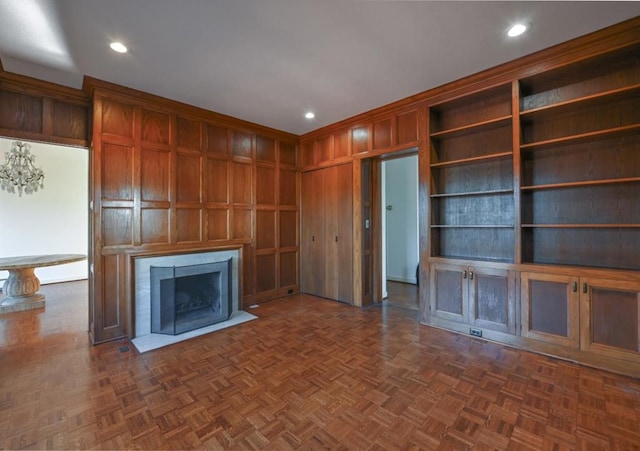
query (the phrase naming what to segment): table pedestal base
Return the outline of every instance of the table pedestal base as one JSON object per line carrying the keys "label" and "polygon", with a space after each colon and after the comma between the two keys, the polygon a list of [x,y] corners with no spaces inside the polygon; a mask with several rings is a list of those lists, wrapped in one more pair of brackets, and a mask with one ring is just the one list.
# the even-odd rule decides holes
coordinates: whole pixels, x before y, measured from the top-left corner
{"label": "table pedestal base", "polygon": [[45,307],[45,296],[37,292],[40,287],[40,282],[35,275],[35,268],[20,268],[18,269],[10,269],[8,278],[3,285],[4,298],[0,299],[0,313],[4,313],[28,310]]}

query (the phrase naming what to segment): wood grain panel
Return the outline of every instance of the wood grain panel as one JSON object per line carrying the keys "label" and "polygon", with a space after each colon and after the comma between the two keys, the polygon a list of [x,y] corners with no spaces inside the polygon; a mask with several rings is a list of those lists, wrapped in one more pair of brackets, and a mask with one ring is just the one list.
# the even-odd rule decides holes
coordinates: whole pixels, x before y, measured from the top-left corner
{"label": "wood grain panel", "polygon": [[462,280],[460,272],[456,271],[437,270],[435,282],[435,286],[437,299],[436,308],[439,311],[462,316],[464,299],[463,300]]}
{"label": "wood grain panel", "polygon": [[234,129],[232,137],[232,154],[237,157],[252,158],[252,134],[235,130]]}
{"label": "wood grain panel", "polygon": [[252,239],[252,211],[249,209],[245,209],[235,208],[233,212],[233,239]]}
{"label": "wood grain panel", "polygon": [[229,154],[228,137],[228,129],[226,128],[210,124],[206,124],[207,141],[206,148],[207,152],[209,153],[227,156]]}
{"label": "wood grain panel", "polygon": [[315,164],[316,160],[315,147],[315,140],[314,139],[306,141],[302,141],[300,150],[301,154],[301,164],[304,168],[304,166],[309,166]]}
{"label": "wood grain panel", "polygon": [[251,204],[252,192],[252,168],[250,164],[248,164],[233,162],[233,203],[238,204],[244,204],[248,205]]}
{"label": "wood grain panel", "polygon": [[102,298],[109,301],[103,303],[99,306],[102,326],[105,329],[116,327],[121,324],[121,306],[122,302],[121,277],[121,269],[119,263],[119,256],[116,255],[102,256],[102,290],[103,294]]}
{"label": "wood grain panel", "polygon": [[207,186],[207,201],[213,203],[221,203],[228,204],[229,199],[228,161],[224,160],[209,158],[207,160],[207,172],[205,178],[205,182]]}
{"label": "wood grain panel", "polygon": [[397,145],[414,142],[418,140],[418,115],[416,110],[398,114],[396,118],[396,132],[397,136],[396,143]]}
{"label": "wood grain panel", "polygon": [[640,300],[637,292],[609,289],[597,287],[591,287],[590,312],[591,316],[588,320],[592,326],[592,343],[595,343],[636,352],[639,352],[639,330],[640,326],[639,307]]}
{"label": "wood grain panel", "polygon": [[270,255],[256,255],[256,277],[257,283],[256,292],[259,293],[276,289],[276,257],[275,253]]}
{"label": "wood grain panel", "polygon": [[279,152],[280,164],[295,167],[296,165],[296,147],[295,143],[284,141],[279,141]]}
{"label": "wood grain panel", "polygon": [[334,133],[334,158],[336,159],[340,158],[347,157],[351,154],[350,150],[349,139],[350,134],[348,129],[343,131]]}
{"label": "wood grain panel", "polygon": [[369,139],[370,139],[368,126],[359,126],[351,129],[352,154],[356,155],[357,154],[364,153],[369,151]]}
{"label": "wood grain panel", "polygon": [[269,205],[275,205],[276,201],[276,170],[271,167],[256,166],[256,204]]}
{"label": "wood grain panel", "polygon": [[251,244],[247,244],[243,246],[242,255],[242,272],[243,270],[242,279],[243,295],[244,297],[249,296],[255,293],[254,274],[253,266],[254,258],[254,248]]}
{"label": "wood grain panel", "polygon": [[4,90],[0,90],[0,128],[39,133],[43,132],[43,125],[42,121],[43,115],[43,101],[42,97],[36,96]]}
{"label": "wood grain panel", "polygon": [[185,148],[199,150],[201,149],[201,122],[187,119],[179,116],[177,119],[176,133],[177,145],[181,148]]}
{"label": "wood grain panel", "polygon": [[182,153],[178,152],[176,156],[176,198],[178,202],[201,202],[201,157],[195,155]]}
{"label": "wood grain panel", "polygon": [[297,285],[297,252],[284,252],[279,254],[279,287],[285,287]]}
{"label": "wood grain panel", "polygon": [[179,208],[176,211],[177,239],[178,242],[196,242],[202,240],[201,227],[201,209]]}
{"label": "wood grain panel", "polygon": [[258,210],[256,213],[256,249],[272,249],[276,247],[275,227],[276,225],[276,211]]}
{"label": "wood grain panel", "polygon": [[133,147],[104,143],[102,153],[102,198],[113,200],[133,200]]}
{"label": "wood grain panel", "polygon": [[170,152],[142,148],[141,153],[141,201],[169,201],[170,171],[170,162],[171,156]]}
{"label": "wood grain panel", "polygon": [[289,247],[293,247],[297,245],[297,212],[293,211],[279,211],[279,248]]}
{"label": "wood grain panel", "polygon": [[103,98],[102,103],[102,132],[126,137],[133,137],[133,120],[134,110],[133,106]]}
{"label": "wood grain panel", "polygon": [[56,136],[71,138],[81,140],[86,140],[88,136],[88,107],[81,105],[77,105],[55,100],[53,102],[53,134]]}
{"label": "wood grain panel", "polygon": [[392,122],[391,118],[387,118],[373,123],[373,149],[389,148],[392,144]]}
{"label": "wood grain panel", "polygon": [[207,222],[208,240],[228,240],[228,219],[229,213],[227,209],[207,209]]}
{"label": "wood grain panel", "polygon": [[102,215],[102,228],[103,246],[129,245],[133,245],[133,208],[103,208]]}
{"label": "wood grain panel", "polygon": [[297,206],[297,174],[295,171],[291,170],[280,169],[279,174],[279,193],[278,204],[282,206]]}
{"label": "wood grain panel", "polygon": [[141,139],[146,142],[167,145],[169,144],[170,124],[170,118],[168,114],[158,112],[145,109],[142,109],[142,118]]}
{"label": "wood grain panel", "polygon": [[321,138],[317,140],[315,149],[316,155],[314,162],[319,163],[330,161],[333,157],[333,136],[329,135]]}
{"label": "wood grain panel", "polygon": [[141,211],[141,238],[142,244],[165,243],[169,243],[169,215],[170,213],[168,209],[151,209],[143,208]]}
{"label": "wood grain panel", "polygon": [[258,135],[256,137],[256,161],[263,162],[276,163],[276,142],[274,139]]}

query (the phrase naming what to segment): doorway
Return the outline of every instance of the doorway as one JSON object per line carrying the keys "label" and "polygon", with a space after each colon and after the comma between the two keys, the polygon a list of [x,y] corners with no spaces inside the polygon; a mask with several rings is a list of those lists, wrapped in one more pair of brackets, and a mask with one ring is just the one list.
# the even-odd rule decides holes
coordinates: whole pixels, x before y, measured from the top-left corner
{"label": "doorway", "polygon": [[419,301],[417,271],[419,252],[418,155],[415,153],[382,160],[380,179],[381,185],[381,261],[382,297],[387,304],[419,310]]}

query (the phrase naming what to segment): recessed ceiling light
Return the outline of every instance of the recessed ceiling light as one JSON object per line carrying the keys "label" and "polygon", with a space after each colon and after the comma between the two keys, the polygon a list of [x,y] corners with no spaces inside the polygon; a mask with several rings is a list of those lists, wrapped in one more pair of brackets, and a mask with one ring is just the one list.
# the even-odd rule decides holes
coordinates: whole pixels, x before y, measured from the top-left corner
{"label": "recessed ceiling light", "polygon": [[522,34],[528,29],[527,25],[523,24],[516,24],[509,29],[507,33],[509,37],[514,37],[518,36]]}
{"label": "recessed ceiling light", "polygon": [[120,53],[124,53],[128,52],[128,48],[123,44],[120,42],[113,42],[110,44],[110,48],[116,52]]}
{"label": "recessed ceiling light", "polygon": [[310,119],[311,119],[315,118],[315,114],[312,112],[310,111],[305,113],[305,118]]}

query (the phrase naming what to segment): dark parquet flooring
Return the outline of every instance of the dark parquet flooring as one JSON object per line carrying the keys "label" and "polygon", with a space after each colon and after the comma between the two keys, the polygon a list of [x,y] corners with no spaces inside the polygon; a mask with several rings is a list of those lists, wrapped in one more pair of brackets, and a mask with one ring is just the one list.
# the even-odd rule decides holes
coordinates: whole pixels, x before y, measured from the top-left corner
{"label": "dark parquet flooring", "polygon": [[419,310],[419,286],[407,283],[403,283],[387,280],[387,292],[388,296],[384,302],[390,305],[404,307],[416,310]]}
{"label": "dark parquet flooring", "polygon": [[412,309],[379,307],[362,309],[299,294],[251,309],[260,319],[141,355],[126,340],[90,347],[87,336],[86,282],[75,282],[42,287],[48,297],[45,310],[0,315],[0,447],[7,449],[533,449],[640,449],[640,381],[420,325]]}

